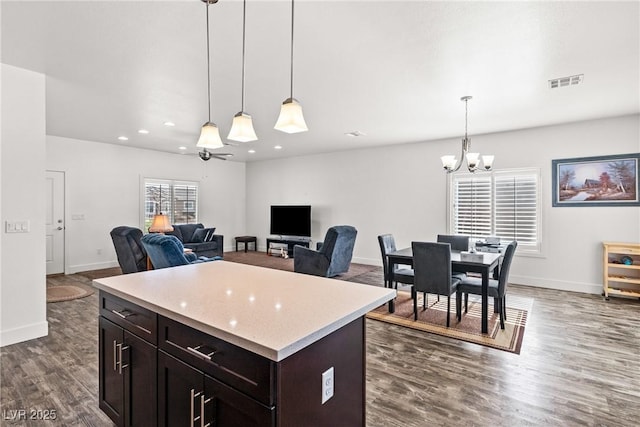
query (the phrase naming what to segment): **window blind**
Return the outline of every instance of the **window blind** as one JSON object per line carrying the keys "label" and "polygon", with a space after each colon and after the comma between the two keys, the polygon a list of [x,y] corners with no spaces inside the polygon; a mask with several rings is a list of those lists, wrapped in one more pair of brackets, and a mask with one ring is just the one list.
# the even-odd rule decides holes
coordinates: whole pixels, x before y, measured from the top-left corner
{"label": "window blind", "polygon": [[152,179],[144,179],[144,192],[143,213],[144,211],[143,226],[145,230],[147,230],[156,214],[162,213],[168,216],[172,224],[198,223],[198,182]]}

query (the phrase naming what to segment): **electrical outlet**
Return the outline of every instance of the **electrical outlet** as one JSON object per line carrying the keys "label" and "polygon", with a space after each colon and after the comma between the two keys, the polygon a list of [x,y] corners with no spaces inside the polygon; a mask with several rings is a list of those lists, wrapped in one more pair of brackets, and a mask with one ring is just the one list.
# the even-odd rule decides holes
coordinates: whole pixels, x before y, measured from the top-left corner
{"label": "electrical outlet", "polygon": [[329,400],[334,394],[334,368],[332,367],[322,373],[322,404]]}

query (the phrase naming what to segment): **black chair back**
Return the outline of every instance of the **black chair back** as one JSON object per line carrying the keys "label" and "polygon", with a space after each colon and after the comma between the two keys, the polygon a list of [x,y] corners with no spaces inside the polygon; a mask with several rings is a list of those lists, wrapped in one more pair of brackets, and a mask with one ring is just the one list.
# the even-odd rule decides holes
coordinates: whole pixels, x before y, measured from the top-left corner
{"label": "black chair back", "polygon": [[422,242],[412,242],[414,278],[414,288],[416,292],[425,292],[427,293],[449,296],[456,290],[452,287],[451,250],[450,243]]}
{"label": "black chair back", "polygon": [[139,229],[134,227],[124,226],[120,226],[113,229],[110,233],[117,256],[118,262],[124,274],[132,273],[147,270],[147,253],[141,242],[143,232]]}
{"label": "black chair back", "polygon": [[502,264],[500,268],[500,272],[498,280],[498,293],[501,298],[506,294],[506,289],[508,282],[509,271],[511,266],[512,261],[517,245],[517,241],[511,241],[508,245],[505,252]]}
{"label": "black chair back", "polygon": [[393,235],[389,234],[378,235],[378,240],[380,248],[382,258],[384,277],[385,280],[390,280],[390,275],[388,262],[387,258],[387,254],[396,250],[396,246],[395,241]]}
{"label": "black chair back", "polygon": [[450,243],[452,251],[469,251],[469,236],[465,235],[440,235],[440,233],[437,237],[437,242],[444,243]]}

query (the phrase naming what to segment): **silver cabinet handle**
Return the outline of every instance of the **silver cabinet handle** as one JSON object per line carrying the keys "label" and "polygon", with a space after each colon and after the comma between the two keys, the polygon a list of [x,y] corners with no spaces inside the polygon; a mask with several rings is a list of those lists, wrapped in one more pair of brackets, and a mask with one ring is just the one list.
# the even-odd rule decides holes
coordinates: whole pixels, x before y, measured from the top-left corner
{"label": "silver cabinet handle", "polygon": [[195,398],[203,394],[203,392],[195,392],[195,389],[191,389],[190,392],[190,427],[195,427],[195,426],[194,422],[200,419],[201,419],[202,414],[202,410],[201,412],[201,416],[195,417]]}
{"label": "silver cabinet handle", "polygon": [[122,318],[122,319],[126,319],[128,317],[132,316],[134,313],[129,312],[125,309],[119,312],[114,309],[112,309],[111,312],[116,315]]}
{"label": "silver cabinet handle", "polygon": [[113,342],[113,370],[116,371],[117,369],[117,342],[115,339]]}
{"label": "silver cabinet handle", "polygon": [[198,350],[203,347],[200,345],[195,347],[187,347],[187,350],[198,356],[202,358],[210,361],[212,360],[212,356],[218,352],[215,350],[211,352],[206,354]]}
{"label": "silver cabinet handle", "polygon": [[201,415],[200,416],[201,422],[200,426],[203,427],[209,427],[210,423],[205,424],[205,404],[210,402],[213,398],[206,399],[203,392],[201,396],[201,400],[200,411]]}

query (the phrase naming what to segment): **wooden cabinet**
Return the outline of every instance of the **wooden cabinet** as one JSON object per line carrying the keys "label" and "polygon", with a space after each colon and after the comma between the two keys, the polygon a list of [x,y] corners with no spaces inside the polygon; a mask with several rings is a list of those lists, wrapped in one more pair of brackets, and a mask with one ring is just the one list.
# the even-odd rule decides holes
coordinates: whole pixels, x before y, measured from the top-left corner
{"label": "wooden cabinet", "polygon": [[[101,291],[100,295],[99,378],[99,407],[119,426],[154,426],[173,427],[190,426],[245,427],[293,427],[315,425],[365,426],[365,324],[363,315],[278,362],[216,337]],[[323,402],[322,374],[332,367],[335,373],[333,397]]]}
{"label": "wooden cabinet", "polygon": [[619,295],[640,298],[640,243],[627,243],[603,242],[604,250],[603,269],[604,273],[603,286],[603,294],[608,301],[610,295]]}
{"label": "wooden cabinet", "polygon": [[103,317],[99,321],[100,334],[99,339],[99,371],[100,375],[99,406],[112,420],[119,427],[151,425],[156,425],[157,409],[156,372],[157,368],[156,355],[157,351],[156,347]]}

